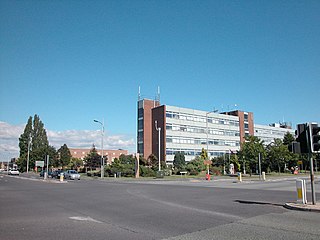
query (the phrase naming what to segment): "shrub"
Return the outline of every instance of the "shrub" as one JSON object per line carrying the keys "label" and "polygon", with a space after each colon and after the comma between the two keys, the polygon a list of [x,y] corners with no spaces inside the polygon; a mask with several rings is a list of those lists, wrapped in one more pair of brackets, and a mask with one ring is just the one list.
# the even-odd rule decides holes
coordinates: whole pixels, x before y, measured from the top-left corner
{"label": "shrub", "polygon": [[145,166],[140,166],[140,176],[145,177],[155,177],[156,175],[155,171],[152,170],[152,169]]}

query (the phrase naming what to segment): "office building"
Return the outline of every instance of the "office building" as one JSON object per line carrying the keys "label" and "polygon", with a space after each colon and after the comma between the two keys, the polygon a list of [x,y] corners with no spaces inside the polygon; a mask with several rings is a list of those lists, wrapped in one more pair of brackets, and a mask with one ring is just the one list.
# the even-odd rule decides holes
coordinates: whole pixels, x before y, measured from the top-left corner
{"label": "office building", "polygon": [[202,149],[206,149],[210,158],[233,152],[239,151],[242,143],[245,141],[245,136],[252,135],[257,136],[263,140],[268,144],[275,138],[283,138],[286,132],[294,133],[293,129],[285,128],[278,126],[267,126],[254,124],[253,112],[235,111],[221,113],[215,112],[209,112],[166,105],[160,105],[160,100],[138,99],[138,108],[137,151],[147,159],[152,153],[158,158],[160,153],[161,160],[165,160],[167,164],[173,164],[175,152],[184,152],[186,161],[190,161],[201,154]]}

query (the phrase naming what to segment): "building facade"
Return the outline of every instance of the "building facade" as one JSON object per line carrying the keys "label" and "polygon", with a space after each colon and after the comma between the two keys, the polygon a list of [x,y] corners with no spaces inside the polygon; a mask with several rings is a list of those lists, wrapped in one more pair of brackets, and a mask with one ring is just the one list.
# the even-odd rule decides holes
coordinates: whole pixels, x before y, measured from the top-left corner
{"label": "building facade", "polygon": [[210,159],[217,156],[221,156],[227,153],[235,152],[240,150],[241,145],[245,140],[245,136],[252,135],[257,136],[263,140],[268,144],[275,138],[282,138],[288,131],[294,135],[294,130],[281,128],[276,126],[267,126],[254,124],[253,112],[234,111],[221,113],[203,111],[166,105],[162,105],[157,101],[143,99],[138,101],[138,134],[137,151],[146,158],[153,153],[158,159],[165,160],[167,164],[173,164],[175,152],[184,152],[186,161],[190,161],[201,154],[202,149],[206,149]]}
{"label": "building facade", "polygon": [[284,135],[288,132],[292,134],[292,135],[296,134],[293,132],[295,131],[290,128],[279,125],[281,124],[264,125],[255,124],[254,127],[254,136],[256,136],[263,140],[265,145],[267,145],[271,144],[274,140],[276,138],[278,138],[283,139]]}
{"label": "building facade", "polygon": [[[127,150],[122,150],[122,149],[120,150],[103,150],[103,155],[107,157],[106,163],[109,164],[111,164],[114,160],[115,158],[119,159],[120,155],[124,154],[125,155],[129,154]],[[81,159],[82,160],[90,153],[91,149],[85,149],[73,148],[69,148],[70,152],[72,157]],[[101,156],[101,149],[96,149],[98,154]]]}

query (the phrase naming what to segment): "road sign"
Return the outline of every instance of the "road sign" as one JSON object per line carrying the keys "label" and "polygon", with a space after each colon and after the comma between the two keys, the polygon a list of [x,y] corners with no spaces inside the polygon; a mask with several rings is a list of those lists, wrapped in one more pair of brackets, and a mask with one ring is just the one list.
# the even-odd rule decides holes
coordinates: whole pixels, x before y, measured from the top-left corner
{"label": "road sign", "polygon": [[44,161],[36,161],[36,164],[35,162],[36,167],[44,167]]}

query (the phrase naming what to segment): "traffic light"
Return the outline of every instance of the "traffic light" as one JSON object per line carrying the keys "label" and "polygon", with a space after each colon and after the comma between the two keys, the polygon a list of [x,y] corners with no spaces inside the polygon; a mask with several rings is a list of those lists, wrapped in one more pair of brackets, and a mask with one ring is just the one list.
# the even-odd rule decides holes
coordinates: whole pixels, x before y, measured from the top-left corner
{"label": "traffic light", "polygon": [[320,151],[320,126],[319,128],[318,124],[311,124],[309,125],[310,129],[311,141],[311,150],[312,152],[316,152]]}
{"label": "traffic light", "polygon": [[305,124],[298,124],[297,127],[296,136],[296,140],[299,144],[300,142],[300,149],[301,153],[309,153],[309,148],[307,138],[307,125]]}

